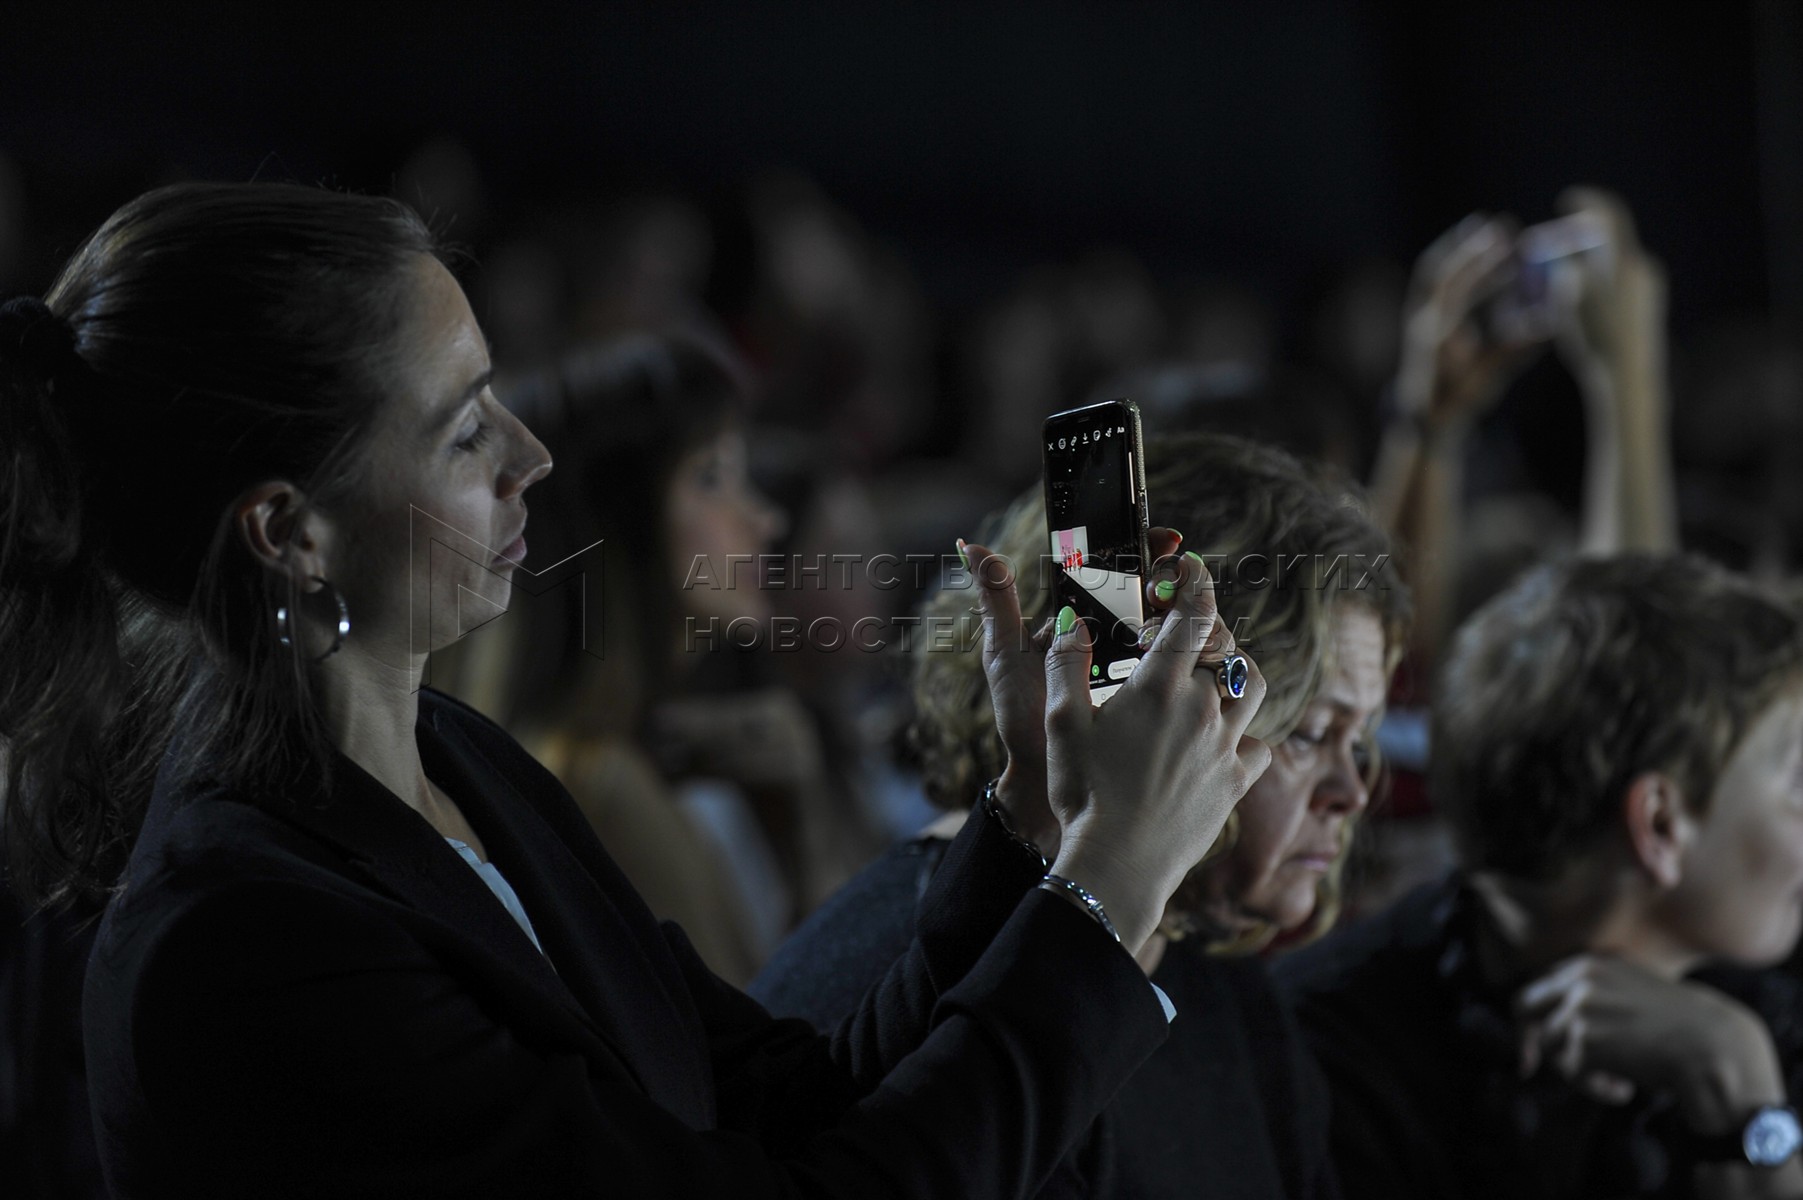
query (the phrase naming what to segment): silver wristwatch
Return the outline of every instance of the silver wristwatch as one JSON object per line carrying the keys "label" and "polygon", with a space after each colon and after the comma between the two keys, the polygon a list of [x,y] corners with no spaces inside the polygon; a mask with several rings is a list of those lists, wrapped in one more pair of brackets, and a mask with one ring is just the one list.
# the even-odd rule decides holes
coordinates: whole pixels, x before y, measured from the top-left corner
{"label": "silver wristwatch", "polygon": [[1692,1153],[1695,1160],[1710,1162],[1739,1162],[1765,1168],[1779,1168],[1803,1149],[1803,1131],[1796,1111],[1786,1106],[1768,1106],[1757,1109],[1739,1129],[1714,1135],[1693,1137]]}

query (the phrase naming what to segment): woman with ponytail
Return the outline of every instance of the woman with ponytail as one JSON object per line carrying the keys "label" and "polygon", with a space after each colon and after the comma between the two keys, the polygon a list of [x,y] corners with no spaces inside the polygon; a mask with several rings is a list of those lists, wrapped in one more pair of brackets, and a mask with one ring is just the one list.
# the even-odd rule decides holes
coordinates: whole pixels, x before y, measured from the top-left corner
{"label": "woman with ponytail", "polygon": [[[655,922],[558,782],[489,719],[420,683],[429,651],[453,641],[465,591],[503,608],[524,549],[525,493],[552,465],[545,449],[492,395],[486,343],[427,229],[395,203],[288,186],[186,184],[151,192],[120,209],[77,253],[43,301],[13,301],[0,322],[0,705],[6,838],[16,885],[37,900],[108,895],[86,978],[83,1014],[98,1156],[118,1197],[633,1195],[1004,1197],[1032,1192],[1166,1031],[1167,1014],[1134,960],[1178,884],[1269,757],[1245,732],[1264,691],[1256,672],[1242,699],[1223,700],[1200,656],[1229,649],[1200,560],[1184,560],[1157,639],[1127,687],[1099,711],[1088,704],[1089,633],[1075,621],[1006,661],[1011,757],[993,797],[948,850],[910,945],[858,1012],[831,1036],[769,1014],[706,970],[677,926]],[[1010,830],[1058,840],[1051,871]],[[1004,587],[985,602],[1005,617],[1014,592]]]}

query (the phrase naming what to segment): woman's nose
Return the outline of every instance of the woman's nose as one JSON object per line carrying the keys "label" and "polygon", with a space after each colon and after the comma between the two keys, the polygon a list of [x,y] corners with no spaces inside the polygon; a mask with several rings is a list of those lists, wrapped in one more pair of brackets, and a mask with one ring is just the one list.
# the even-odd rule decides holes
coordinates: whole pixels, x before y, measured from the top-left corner
{"label": "woman's nose", "polygon": [[546,477],[552,471],[553,461],[546,447],[524,425],[517,423],[520,443],[509,465],[498,482],[498,491],[501,499],[510,499]]}
{"label": "woman's nose", "polygon": [[1361,762],[1350,743],[1341,743],[1337,748],[1328,773],[1316,786],[1310,804],[1316,809],[1347,816],[1356,815],[1368,806],[1369,792]]}

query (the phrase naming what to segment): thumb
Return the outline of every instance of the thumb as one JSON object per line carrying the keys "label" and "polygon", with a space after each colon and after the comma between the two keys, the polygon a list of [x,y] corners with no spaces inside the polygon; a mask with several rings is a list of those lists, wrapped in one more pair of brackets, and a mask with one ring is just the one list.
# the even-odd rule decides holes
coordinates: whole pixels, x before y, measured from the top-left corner
{"label": "thumb", "polygon": [[1587,185],[1575,185],[1562,190],[1554,205],[1558,211],[1569,216],[1586,212],[1602,227],[1611,244],[1621,250],[1632,249],[1638,246],[1637,226],[1632,212],[1619,194],[1606,188]]}
{"label": "thumb", "polygon": [[1047,687],[1046,724],[1048,765],[1054,778],[1069,774],[1057,767],[1075,768],[1080,760],[1094,716],[1089,684],[1093,644],[1087,625],[1078,619],[1072,607],[1066,606],[1059,611],[1046,661],[1046,683]]}

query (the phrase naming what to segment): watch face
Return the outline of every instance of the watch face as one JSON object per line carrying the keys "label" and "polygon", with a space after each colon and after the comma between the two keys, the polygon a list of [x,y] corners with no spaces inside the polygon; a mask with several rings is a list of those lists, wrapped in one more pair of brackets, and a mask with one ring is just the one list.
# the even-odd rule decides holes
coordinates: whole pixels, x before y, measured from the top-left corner
{"label": "watch face", "polygon": [[1753,1165],[1771,1167],[1781,1165],[1797,1152],[1803,1141],[1803,1129],[1800,1129],[1797,1115],[1791,1109],[1774,1107],[1761,1110],[1745,1127],[1743,1141],[1747,1159]]}

